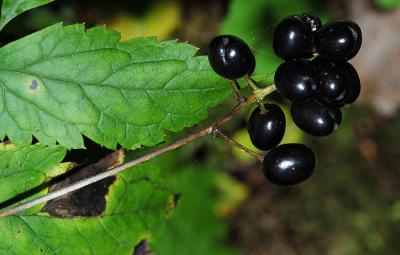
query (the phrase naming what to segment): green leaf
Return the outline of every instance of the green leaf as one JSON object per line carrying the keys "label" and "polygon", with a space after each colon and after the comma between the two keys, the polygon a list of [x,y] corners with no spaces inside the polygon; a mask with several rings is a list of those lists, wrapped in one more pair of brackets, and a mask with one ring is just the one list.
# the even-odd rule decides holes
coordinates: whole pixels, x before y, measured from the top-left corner
{"label": "green leaf", "polygon": [[0,228],[1,232],[0,245],[0,254],[17,254],[21,255],[52,254],[131,254],[137,244],[144,239],[151,239],[151,233],[157,229],[163,221],[171,208],[172,195],[170,190],[164,187],[159,174],[163,159],[156,159],[119,174],[114,182],[109,188],[106,198],[106,208],[102,215],[97,217],[83,217],[61,218],[50,217],[47,213],[39,212],[39,208],[34,212],[25,213],[21,215],[0,218]]}
{"label": "green leaf", "polygon": [[216,170],[205,169],[198,167],[185,168],[179,175],[175,171],[171,174],[171,178],[175,183],[173,186],[175,191],[181,194],[176,207],[172,215],[166,222],[165,227],[151,245],[152,249],[156,254],[170,255],[182,255],[186,254],[199,255],[207,254],[222,255],[230,255],[238,253],[224,244],[225,238],[227,238],[228,227],[226,222],[216,216],[216,208],[218,201],[218,197],[216,197],[217,181],[220,174]]}
{"label": "green leaf", "polygon": [[53,177],[63,173],[67,170],[68,163],[59,164],[66,154],[66,150],[63,147],[59,146],[46,147],[39,144],[26,147],[17,146],[13,144],[3,143],[0,146],[0,202],[3,202],[40,185],[46,182]]}
{"label": "green leaf", "polygon": [[0,26],[0,30],[10,21],[17,16],[22,13],[29,10],[49,3],[55,0],[3,0],[2,9],[1,8]]}
{"label": "green leaf", "polygon": [[176,132],[198,123],[207,117],[207,109],[221,103],[224,98],[232,92],[228,82],[213,73],[206,57],[193,57],[197,49],[189,44],[172,41],[157,42],[154,38],[140,38],[121,43],[119,34],[101,27],[96,27],[85,31],[83,24],[64,26],[57,24],[5,46],[0,49],[0,86],[1,90],[0,119],[0,137],[8,136],[15,144],[30,144],[32,134],[41,142],[49,145],[57,143],[68,148],[83,148],[82,134],[100,144],[113,149],[118,143],[127,148],[135,148],[142,145],[151,146],[163,141],[165,130]]}

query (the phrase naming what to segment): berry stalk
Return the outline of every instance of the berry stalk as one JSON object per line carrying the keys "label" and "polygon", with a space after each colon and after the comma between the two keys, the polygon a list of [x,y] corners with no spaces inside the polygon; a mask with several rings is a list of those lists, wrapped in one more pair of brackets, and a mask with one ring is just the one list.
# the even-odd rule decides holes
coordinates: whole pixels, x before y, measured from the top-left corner
{"label": "berry stalk", "polygon": [[258,160],[262,162],[264,157],[264,156],[244,146],[232,139],[227,136],[218,129],[215,129],[213,133],[215,137],[219,137],[225,141],[226,142],[233,145],[234,146],[246,153]]}
{"label": "berry stalk", "polygon": [[[246,79],[248,86],[253,93],[258,90],[258,86],[257,86],[255,81],[248,75],[244,75],[246,76],[244,78]],[[257,103],[259,107],[261,110],[261,112],[265,112],[266,110],[262,102],[260,101],[262,100],[257,100]]]}

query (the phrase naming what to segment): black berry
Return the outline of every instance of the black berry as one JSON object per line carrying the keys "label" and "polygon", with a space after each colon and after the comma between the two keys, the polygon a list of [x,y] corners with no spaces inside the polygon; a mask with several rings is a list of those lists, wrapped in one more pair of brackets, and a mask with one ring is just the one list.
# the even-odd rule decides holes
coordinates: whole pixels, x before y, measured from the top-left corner
{"label": "black berry", "polygon": [[332,119],[334,123],[334,130],[336,130],[339,126],[341,124],[342,118],[342,113],[339,105],[321,100],[319,100],[320,103],[323,108],[327,111],[329,115]]}
{"label": "black berry", "polygon": [[[342,106],[353,103],[358,97],[360,93],[361,87],[360,80],[356,70],[351,64],[345,61],[341,61],[326,60],[328,63],[332,61],[333,69],[328,70],[329,68],[325,66],[319,60],[316,66],[316,70],[320,70],[320,74],[318,79],[318,85],[316,91],[318,96],[325,101]],[[320,58],[316,58],[313,62],[319,59]],[[333,91],[337,91],[334,94]],[[344,91],[340,93],[339,91]]]}
{"label": "black berry", "polygon": [[358,52],[361,46],[362,40],[362,35],[360,27],[355,23],[351,21],[337,21],[328,24],[324,26],[318,33],[315,39],[315,44],[317,52],[321,55],[327,57],[337,59],[343,59],[348,60],[354,57]]}
{"label": "black berry", "polygon": [[304,13],[300,15],[299,15],[302,20],[310,27],[312,32],[314,33],[318,31],[322,28],[322,24],[320,19],[316,16],[310,13]]}
{"label": "black berry", "polygon": [[347,85],[346,91],[343,96],[342,98],[335,100],[337,104],[343,105],[350,104],[354,102],[359,97],[361,89],[361,85],[360,80],[358,74],[356,70],[351,64],[347,62],[342,62],[341,67],[343,71],[346,75]]}
{"label": "black berry", "polygon": [[313,90],[316,86],[316,73],[312,66],[308,61],[304,60],[291,60],[281,64],[276,71],[274,79],[275,84],[279,92],[285,97],[293,101],[303,100],[309,97],[313,92]]}
{"label": "black berry", "polygon": [[337,105],[324,103],[314,98],[311,98],[306,100],[293,103],[291,109],[291,115],[294,122],[300,129],[309,134],[315,136],[325,136],[330,134],[337,128],[341,121],[341,113],[340,109]]}
{"label": "black berry", "polygon": [[271,150],[265,157],[263,163],[263,170],[264,174],[268,180],[277,185],[293,185],[304,181],[312,175],[316,164],[316,157],[312,150],[306,146],[301,144],[296,144],[287,144],[281,145]]}
{"label": "black berry", "polygon": [[255,59],[248,45],[244,41],[239,38],[235,36],[229,35],[221,35],[216,37],[210,42],[209,47],[208,59],[214,71],[218,74],[228,79],[235,79],[240,78],[247,74],[249,75],[252,74],[255,68]]}
{"label": "black berry", "polygon": [[334,100],[338,98],[343,97],[346,90],[348,86],[348,71],[343,69],[343,61],[336,61],[331,59],[320,57],[318,57],[312,61],[312,63],[316,70],[318,74],[316,92],[318,96]]}
{"label": "black berry", "polygon": [[260,108],[256,108],[252,113],[249,119],[248,124],[248,131],[251,141],[255,147],[261,150],[268,150],[277,146],[281,142],[285,132],[285,128],[286,124],[285,116],[283,112],[280,107],[274,104],[264,104],[266,112],[261,112]]}
{"label": "black berry", "polygon": [[279,57],[284,59],[307,58],[311,57],[313,52],[314,45],[312,32],[310,26],[305,22],[298,16],[292,16],[286,18],[280,22],[277,26],[274,31],[273,40],[273,47],[275,54]]}

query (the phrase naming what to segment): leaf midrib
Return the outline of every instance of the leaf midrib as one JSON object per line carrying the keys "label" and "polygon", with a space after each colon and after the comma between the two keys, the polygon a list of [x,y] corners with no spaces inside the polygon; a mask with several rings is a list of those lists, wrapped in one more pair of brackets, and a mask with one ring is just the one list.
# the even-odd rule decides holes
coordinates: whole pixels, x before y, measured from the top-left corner
{"label": "leaf midrib", "polygon": [[[214,90],[227,89],[223,87],[217,88],[184,88],[174,89],[162,87],[158,88],[154,88],[142,89],[133,87],[113,86],[108,84],[100,83],[94,83],[80,82],[72,80],[65,79],[58,77],[50,76],[41,74],[34,72],[18,69],[14,69],[0,68],[0,71],[9,72],[16,72],[30,75],[35,76],[43,82],[41,78],[52,80],[59,81],[67,83],[72,83],[78,85],[82,88],[82,85],[93,86],[101,86],[113,88],[118,89],[123,89],[127,90],[147,92],[152,91],[166,91],[164,90],[173,91],[192,91],[203,90],[205,91]],[[191,69],[187,69],[176,75],[175,76],[175,77],[182,74],[183,73],[188,71],[192,71]],[[197,72],[209,72],[209,70],[194,70]],[[159,61],[154,61],[157,62]]]}
{"label": "leaf midrib", "polygon": [[[11,72],[17,72],[21,73],[35,76],[39,79],[45,84],[42,78],[51,80],[60,81],[67,83],[72,83],[78,85],[84,95],[91,103],[97,110],[101,114],[103,114],[117,120],[122,121],[121,119],[111,116],[100,110],[87,94],[82,85],[93,86],[100,86],[109,87],[118,90],[122,92],[124,89],[134,91],[139,91],[148,93],[154,91],[160,92],[161,91],[200,91],[224,90],[227,89],[223,87],[215,88],[194,88],[166,89],[165,85],[169,83],[164,84],[161,88],[156,88],[142,89],[127,87],[118,87],[105,84],[94,84],[79,82],[71,80],[63,79],[58,77],[54,77],[43,75],[37,73],[24,70],[14,69],[0,68],[0,71]],[[0,86],[2,86],[5,90],[24,101],[36,107],[47,114],[60,121],[76,125],[88,125],[88,123],[83,123],[70,121],[62,118],[36,104],[29,99],[25,98],[16,92],[11,89],[2,82],[0,82]],[[175,113],[167,111],[161,108],[165,112],[167,116],[171,114],[176,115],[184,115],[188,116],[193,114],[187,114]],[[159,123],[154,123],[146,125],[139,125],[136,123],[128,123],[126,124],[137,126],[147,126],[161,124],[164,120]],[[179,74],[181,74],[189,70],[188,68]],[[197,70],[204,72],[208,70]]]}

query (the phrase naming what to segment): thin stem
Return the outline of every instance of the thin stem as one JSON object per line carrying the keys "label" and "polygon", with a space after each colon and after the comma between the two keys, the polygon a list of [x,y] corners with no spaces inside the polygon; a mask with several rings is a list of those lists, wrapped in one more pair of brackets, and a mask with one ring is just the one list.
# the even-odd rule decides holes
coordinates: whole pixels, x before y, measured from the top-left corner
{"label": "thin stem", "polygon": [[245,75],[245,77],[244,77],[247,81],[249,88],[253,91],[257,90],[258,89],[259,89],[257,85],[254,80],[253,81],[249,75]]}
{"label": "thin stem", "polygon": [[65,187],[29,201],[22,203],[19,205],[0,211],[0,217],[3,217],[14,214],[32,207],[49,201],[70,193],[106,178],[117,174],[125,170],[149,160],[159,155],[183,146],[200,138],[211,134],[221,126],[228,122],[239,112],[247,106],[264,97],[276,89],[272,84],[271,86],[255,91],[252,97],[241,103],[234,108],[224,117],[218,120],[212,125],[204,129],[166,146],[152,152],[134,160],[113,168],[107,171],[82,180]]}
{"label": "thin stem", "polygon": [[221,138],[226,142],[234,146],[248,154],[253,157],[262,162],[263,160],[263,155],[260,154],[246,147],[234,140],[230,138],[220,131],[221,130],[216,129],[214,133],[216,136]]}
{"label": "thin stem", "polygon": [[[244,75],[246,76],[244,77],[246,80],[250,89],[251,89],[253,93],[259,89],[257,85],[253,79],[248,75]],[[261,101],[263,100],[257,99],[256,101],[261,111],[261,113],[264,113],[266,110],[263,103]]]}
{"label": "thin stem", "polygon": [[240,86],[236,80],[234,79],[232,80],[230,80],[230,82],[232,86],[234,94],[235,99],[240,103],[241,103],[247,100],[241,95],[241,94],[239,90]]}
{"label": "thin stem", "polygon": [[149,160],[159,155],[164,153],[175,149],[180,147],[209,134],[212,132],[212,128],[210,127],[201,131],[191,135],[174,143],[166,146],[158,150],[152,152],[132,161],[126,163],[107,171],[86,179],[84,179],[73,184],[55,191],[48,194],[22,204],[16,207],[0,212],[0,217],[14,214],[18,212],[32,207],[45,202],[49,201],[67,194],[104,179],[108,177],[113,176],[127,169]]}

